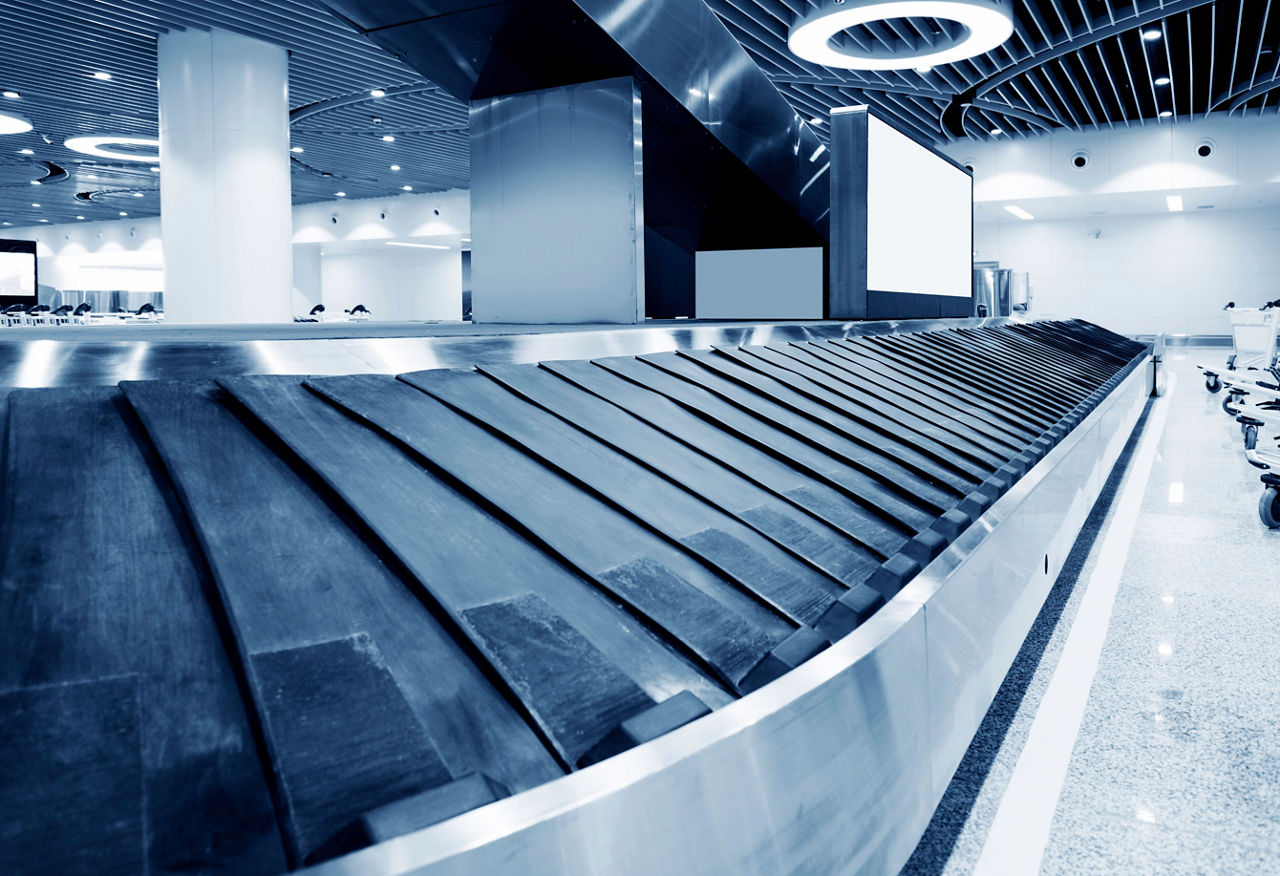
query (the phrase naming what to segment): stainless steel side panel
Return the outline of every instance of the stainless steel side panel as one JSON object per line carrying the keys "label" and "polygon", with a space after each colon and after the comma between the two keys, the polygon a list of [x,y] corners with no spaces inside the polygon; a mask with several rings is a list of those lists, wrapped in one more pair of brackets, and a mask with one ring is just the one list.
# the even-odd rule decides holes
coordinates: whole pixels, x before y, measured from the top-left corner
{"label": "stainless steel side panel", "polygon": [[947,328],[1005,324],[1005,320],[918,320],[856,323],[829,322],[715,325],[694,323],[573,331],[482,334],[433,337],[333,337],[325,326],[315,336],[257,340],[225,339],[226,330],[193,328],[174,331],[168,327],[8,329],[0,337],[0,388],[78,385],[112,385],[122,380],[177,379],[255,374],[298,374],[329,375],[374,372],[394,373],[435,368],[522,363],[554,359],[632,355],[724,345],[755,345]]}
{"label": "stainless steel side panel", "polygon": [[639,90],[630,78],[620,78],[471,101],[472,318],[478,323],[639,323],[644,319],[644,242],[641,110]]}
{"label": "stainless steel side panel", "polygon": [[555,874],[897,873],[911,853],[1034,619],[1074,539],[1143,409],[1146,368],[1138,367],[1100,406],[952,546],[866,625],[775,683],[671,734],[586,770],[446,822],[313,869],[315,874],[450,874],[504,872]]}
{"label": "stainless steel side panel", "polygon": [[1025,638],[1146,402],[1145,367],[1139,367],[1114,391],[1104,407],[1097,410],[895,598],[923,606],[928,622],[930,724],[935,730],[932,755],[935,799],[940,799]]}

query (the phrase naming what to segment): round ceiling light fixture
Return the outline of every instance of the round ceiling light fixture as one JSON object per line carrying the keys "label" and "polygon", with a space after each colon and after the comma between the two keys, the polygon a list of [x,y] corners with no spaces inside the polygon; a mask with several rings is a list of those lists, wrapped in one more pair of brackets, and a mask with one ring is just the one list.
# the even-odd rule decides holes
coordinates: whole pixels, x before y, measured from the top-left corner
{"label": "round ceiling light fixture", "polygon": [[[154,164],[161,160],[158,152],[159,142],[156,138],[105,135],[101,136],[85,136],[69,138],[64,143],[65,148],[97,157],[119,160],[148,162]],[[152,147],[157,151],[153,154],[139,152],[117,151],[103,146],[115,147],[124,146]]]}
{"label": "round ceiling light fixture", "polygon": [[16,134],[25,133],[33,129],[32,123],[22,116],[15,113],[7,112],[0,112],[0,135],[7,134]]}
{"label": "round ceiling light fixture", "polygon": [[[817,9],[797,19],[790,29],[788,43],[789,50],[801,59],[828,67],[858,70],[881,71],[910,69],[954,63],[988,52],[1007,41],[1013,32],[1013,20],[1008,4],[1002,0],[824,0]],[[848,28],[903,18],[932,18],[954,22],[959,26],[954,37],[941,37],[929,46],[914,46],[903,41],[886,45],[880,44],[869,50],[833,45],[833,39]]]}

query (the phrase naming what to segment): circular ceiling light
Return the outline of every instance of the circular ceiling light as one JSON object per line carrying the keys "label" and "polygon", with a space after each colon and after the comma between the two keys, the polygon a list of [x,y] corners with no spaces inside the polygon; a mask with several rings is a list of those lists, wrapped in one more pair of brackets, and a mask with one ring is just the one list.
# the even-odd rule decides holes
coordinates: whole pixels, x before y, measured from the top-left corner
{"label": "circular ceiling light", "polygon": [[[66,148],[93,156],[116,160],[139,161],[157,163],[160,159],[158,153],[159,141],[154,138],[103,135],[105,136],[85,136],[69,138],[63,143]],[[157,154],[147,154],[140,152],[129,152],[103,148],[103,146],[148,146],[157,149]]]}
{"label": "circular ceiling light", "polygon": [[[825,0],[819,8],[797,19],[790,29],[787,46],[797,57],[823,66],[847,69],[880,71],[908,69],[949,64],[988,52],[1008,40],[1013,31],[1013,21],[1007,5],[999,0],[841,0]],[[930,46],[915,49],[904,42],[877,46],[869,50],[833,46],[833,37],[852,27],[902,18],[936,18],[954,22],[960,26],[954,39],[941,38]]]}
{"label": "circular ceiling light", "polygon": [[5,112],[0,112],[0,135],[5,134],[14,134],[25,133],[32,130],[32,124],[25,118],[15,113]]}

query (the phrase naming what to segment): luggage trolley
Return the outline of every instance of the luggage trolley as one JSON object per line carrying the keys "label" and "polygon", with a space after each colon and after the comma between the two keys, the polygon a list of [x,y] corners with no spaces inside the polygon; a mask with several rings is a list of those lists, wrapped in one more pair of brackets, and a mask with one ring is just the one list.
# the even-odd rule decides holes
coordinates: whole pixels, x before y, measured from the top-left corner
{"label": "luggage trolley", "polygon": [[[1225,371],[1237,371],[1251,369],[1269,369],[1276,364],[1277,332],[1280,328],[1280,299],[1265,303],[1261,308],[1250,308],[1236,307],[1234,302],[1229,302],[1223,309],[1228,312],[1232,324],[1233,353],[1228,357]],[[1220,391],[1222,384],[1219,370],[1198,366],[1205,376],[1205,388],[1212,393]]]}

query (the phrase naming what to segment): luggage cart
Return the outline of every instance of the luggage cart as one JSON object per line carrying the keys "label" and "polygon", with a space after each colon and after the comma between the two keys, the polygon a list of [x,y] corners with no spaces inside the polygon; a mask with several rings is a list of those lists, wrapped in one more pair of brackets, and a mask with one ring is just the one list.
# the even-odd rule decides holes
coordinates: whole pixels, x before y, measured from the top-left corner
{"label": "luggage cart", "polygon": [[1263,486],[1263,492],[1259,499],[1258,512],[1260,520],[1269,529],[1280,529],[1280,473],[1280,453],[1271,451],[1252,449],[1246,451],[1246,456],[1251,465],[1264,471],[1260,479]]}
{"label": "luggage cart", "polygon": [[1221,371],[1240,371],[1259,368],[1270,369],[1276,365],[1277,333],[1280,328],[1280,298],[1257,308],[1236,307],[1234,302],[1230,302],[1223,309],[1228,312],[1232,327],[1233,353],[1228,357],[1225,369],[1220,369],[1198,366],[1205,376],[1205,388],[1213,394],[1222,389]]}

